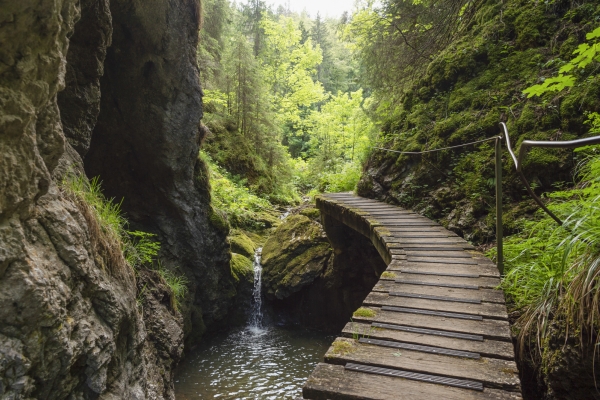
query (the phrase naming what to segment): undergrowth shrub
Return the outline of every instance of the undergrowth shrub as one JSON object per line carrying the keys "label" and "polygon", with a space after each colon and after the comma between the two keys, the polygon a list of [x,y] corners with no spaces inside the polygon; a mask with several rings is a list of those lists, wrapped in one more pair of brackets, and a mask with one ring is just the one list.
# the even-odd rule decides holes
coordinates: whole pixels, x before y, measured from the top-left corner
{"label": "undergrowth shrub", "polygon": [[548,337],[550,323],[554,320],[562,320],[566,325],[568,331],[579,334],[582,341],[596,340],[600,319],[600,147],[590,147],[580,150],[588,155],[579,166],[577,184],[574,189],[555,192],[548,196],[553,200],[547,206],[565,223],[560,227],[548,216],[539,210],[535,221],[525,220],[521,222],[521,233],[508,238],[505,244],[506,274],[501,284],[520,316],[515,326],[519,329],[519,344],[521,351],[532,341],[537,342],[537,350],[542,353],[542,345]]}
{"label": "undergrowth shrub", "polygon": [[208,168],[210,176],[211,192],[211,202],[216,212],[226,217],[231,226],[239,228],[256,229],[262,229],[273,217],[277,212],[271,203],[267,200],[255,194],[245,186],[245,180],[236,179],[225,170],[215,163],[207,153],[200,151],[200,158]]}

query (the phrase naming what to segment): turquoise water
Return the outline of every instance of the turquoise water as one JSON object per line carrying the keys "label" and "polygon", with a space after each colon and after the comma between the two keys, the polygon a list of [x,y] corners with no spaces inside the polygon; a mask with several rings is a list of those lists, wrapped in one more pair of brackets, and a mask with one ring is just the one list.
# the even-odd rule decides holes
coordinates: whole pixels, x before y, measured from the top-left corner
{"label": "turquoise water", "polygon": [[201,347],[189,354],[180,367],[176,376],[175,391],[177,400],[205,398],[232,399],[293,399],[301,396],[301,388],[317,363],[321,361],[334,337],[317,332],[272,326],[264,328],[249,327],[230,332],[229,334],[206,341]]}

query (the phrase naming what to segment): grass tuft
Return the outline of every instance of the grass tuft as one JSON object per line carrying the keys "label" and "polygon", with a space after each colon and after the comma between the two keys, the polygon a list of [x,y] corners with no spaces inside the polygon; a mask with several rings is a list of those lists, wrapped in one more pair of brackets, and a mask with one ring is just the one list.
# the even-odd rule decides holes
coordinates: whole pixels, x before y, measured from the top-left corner
{"label": "grass tuft", "polygon": [[101,191],[100,182],[97,177],[89,181],[85,176],[79,176],[70,174],[61,182],[61,190],[66,197],[73,201],[87,222],[93,254],[95,261],[103,270],[107,270],[114,276],[118,276],[130,283],[134,281],[134,277],[124,255],[126,233],[125,228],[127,222],[121,213],[121,203],[117,203],[112,199],[106,199]]}
{"label": "grass tuft", "polygon": [[354,342],[349,339],[338,339],[332,343],[332,353],[343,356],[344,355],[350,353],[354,351]]}

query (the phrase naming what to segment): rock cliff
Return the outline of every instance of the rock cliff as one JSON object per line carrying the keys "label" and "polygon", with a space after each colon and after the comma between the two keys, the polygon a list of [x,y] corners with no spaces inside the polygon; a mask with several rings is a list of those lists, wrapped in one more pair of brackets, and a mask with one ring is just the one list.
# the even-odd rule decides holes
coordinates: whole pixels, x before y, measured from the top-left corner
{"label": "rock cliff", "polygon": [[[200,138],[201,96],[195,58],[200,10],[197,0],[174,2],[155,1],[136,3],[120,0],[38,0],[0,3],[0,272],[0,398],[29,399],[173,399],[173,369],[182,354],[185,329],[190,344],[204,333],[206,327],[222,325],[236,291],[229,267],[229,251],[224,227],[214,227],[207,187],[195,177],[202,167],[197,159]],[[123,207],[131,221],[131,228],[157,233],[162,243],[161,259],[166,267],[181,267],[192,284],[180,312],[173,309],[169,290],[151,270],[135,273],[125,261],[117,242],[102,243],[99,225],[85,205],[63,189],[61,182],[66,173],[82,173],[85,169],[91,177],[99,174],[108,196],[125,199]]]}

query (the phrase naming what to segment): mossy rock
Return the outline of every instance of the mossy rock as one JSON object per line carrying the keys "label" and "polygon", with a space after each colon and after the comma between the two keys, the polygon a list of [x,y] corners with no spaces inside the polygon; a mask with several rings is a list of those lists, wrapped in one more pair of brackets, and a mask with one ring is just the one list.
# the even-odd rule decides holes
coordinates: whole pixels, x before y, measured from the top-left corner
{"label": "mossy rock", "polygon": [[263,249],[262,255],[263,275],[263,286],[267,297],[282,299],[286,298],[310,284],[322,273],[332,252],[321,225],[317,222],[304,215],[298,214],[287,217],[268,239]]}
{"label": "mossy rock", "polygon": [[230,226],[225,217],[211,207],[209,207],[208,217],[210,222],[213,227],[217,229],[220,233],[229,234]]}
{"label": "mossy rock", "polygon": [[251,259],[254,255],[257,246],[255,244],[242,230],[235,229],[230,232],[229,240],[232,253],[237,253]]}
{"label": "mossy rock", "polygon": [[316,208],[306,208],[301,211],[300,210],[300,214],[309,218],[312,220],[320,221],[320,211]]}
{"label": "mossy rock", "polygon": [[240,280],[249,281],[253,281],[253,277],[254,273],[253,268],[253,264],[252,260],[242,254],[232,253],[232,256],[230,264],[231,273],[236,282],[240,282]]}

